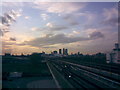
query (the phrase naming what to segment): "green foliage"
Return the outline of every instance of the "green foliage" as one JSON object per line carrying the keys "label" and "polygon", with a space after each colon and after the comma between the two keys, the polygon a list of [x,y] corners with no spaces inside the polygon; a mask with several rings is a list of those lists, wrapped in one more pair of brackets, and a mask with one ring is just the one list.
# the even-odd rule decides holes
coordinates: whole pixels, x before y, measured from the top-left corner
{"label": "green foliage", "polygon": [[44,59],[41,55],[40,53],[34,53],[30,56],[31,64],[34,66],[39,66],[42,60],[44,60]]}
{"label": "green foliage", "polygon": [[75,63],[86,62],[90,63],[88,62],[92,63],[105,64],[106,64],[106,57],[104,53],[98,53],[94,55],[83,55],[79,56],[77,55],[75,56],[63,57],[64,60],[67,60]]}

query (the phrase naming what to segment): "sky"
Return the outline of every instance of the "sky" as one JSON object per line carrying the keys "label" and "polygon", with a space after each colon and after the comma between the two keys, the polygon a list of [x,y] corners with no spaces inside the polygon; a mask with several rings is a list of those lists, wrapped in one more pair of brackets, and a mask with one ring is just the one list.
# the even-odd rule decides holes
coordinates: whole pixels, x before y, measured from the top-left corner
{"label": "sky", "polygon": [[117,24],[118,16],[118,6],[116,2],[8,2],[0,4],[2,5],[2,11],[0,14],[0,18],[2,21],[0,24],[1,28],[0,29],[0,35],[2,39],[2,53],[6,53],[19,54],[23,53],[26,54],[30,54],[34,52],[39,52],[46,51],[44,52],[49,53],[52,51],[57,50],[61,48],[67,48],[69,52],[69,54],[71,53],[75,53],[80,52],[84,54],[92,54],[100,52],[106,53],[111,51],[114,47],[114,45],[118,40],[118,22]]}

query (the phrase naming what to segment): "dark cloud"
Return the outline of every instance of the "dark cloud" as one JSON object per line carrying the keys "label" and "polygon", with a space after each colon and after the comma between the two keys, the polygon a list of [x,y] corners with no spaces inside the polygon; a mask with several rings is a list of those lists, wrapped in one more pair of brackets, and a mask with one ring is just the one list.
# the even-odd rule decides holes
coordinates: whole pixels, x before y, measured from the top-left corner
{"label": "dark cloud", "polygon": [[10,23],[15,21],[14,16],[12,17],[13,16],[9,16],[11,15],[7,13],[3,15],[5,16],[3,17],[2,18],[2,24],[7,24],[5,25],[10,26]]}
{"label": "dark cloud", "polygon": [[105,25],[110,25],[114,26],[118,25],[118,12],[117,8],[110,8],[108,9],[104,8],[103,10],[103,14],[104,18],[102,22],[101,23]]}
{"label": "dark cloud", "polygon": [[68,29],[68,27],[64,26],[53,26],[55,27],[51,27],[50,30],[57,31],[57,30],[61,30]]}
{"label": "dark cloud", "polygon": [[76,19],[76,16],[73,14],[68,14],[64,16],[63,15],[63,19],[71,25],[73,26],[78,25],[79,25],[79,23]]}
{"label": "dark cloud", "polygon": [[[86,24],[87,23],[91,23],[95,18],[96,17],[95,14],[94,14],[90,12],[78,12],[80,13],[76,13],[66,14],[62,16],[63,20],[64,20],[72,26],[73,26],[85,23]],[[79,23],[80,17],[82,21],[84,20],[86,22],[80,22]],[[82,20],[82,19],[83,19],[83,20]]]}
{"label": "dark cloud", "polygon": [[7,26],[10,26],[11,23],[16,21],[16,19],[19,14],[19,13],[12,10],[12,11],[9,12],[4,14],[5,15],[1,17],[2,21],[2,25],[3,24]]}
{"label": "dark cloud", "polygon": [[12,38],[11,36],[10,41],[16,41],[16,38]]}
{"label": "dark cloud", "polygon": [[118,18],[116,17],[117,18],[113,17],[115,18],[111,18],[107,20],[102,21],[101,23],[105,25],[110,25],[114,26],[118,25]]}
{"label": "dark cloud", "polygon": [[63,19],[67,20],[71,19],[73,15],[71,14],[66,14],[63,18]]}
{"label": "dark cloud", "polygon": [[3,33],[0,29],[0,36],[3,36]]}
{"label": "dark cloud", "polygon": [[104,34],[100,32],[94,31],[96,32],[94,32],[89,35],[91,39],[96,39],[105,37],[104,36]]}
{"label": "dark cloud", "polygon": [[71,25],[76,26],[74,25],[78,25],[80,24],[76,21],[72,21],[71,19],[70,24]]}
{"label": "dark cloud", "polygon": [[7,14],[6,12],[3,16],[0,16],[1,23],[0,23],[2,26],[1,25],[0,29],[3,34],[2,34],[3,36],[5,32],[6,33],[9,32],[9,28],[13,22],[16,22],[17,17],[21,16],[20,12],[18,11],[11,10],[11,12],[10,10]]}
{"label": "dark cloud", "polygon": [[47,45],[61,44],[62,44],[75,42],[80,41],[88,40],[89,38],[75,37],[71,38],[73,37],[68,37],[63,34],[57,34],[59,35],[55,35],[51,37],[48,36],[48,37],[37,38],[33,40],[29,41],[26,41],[22,44],[29,45],[39,47]]}
{"label": "dark cloud", "polygon": [[95,39],[102,38],[104,35],[102,33],[98,32],[95,32],[91,34],[90,37],[91,38],[85,37],[69,37],[63,34],[59,34],[51,36],[51,37],[48,36],[34,39],[30,41],[26,41],[23,43],[18,45],[29,45],[37,47],[43,47],[47,45],[62,44],[72,43],[80,41],[94,40]]}

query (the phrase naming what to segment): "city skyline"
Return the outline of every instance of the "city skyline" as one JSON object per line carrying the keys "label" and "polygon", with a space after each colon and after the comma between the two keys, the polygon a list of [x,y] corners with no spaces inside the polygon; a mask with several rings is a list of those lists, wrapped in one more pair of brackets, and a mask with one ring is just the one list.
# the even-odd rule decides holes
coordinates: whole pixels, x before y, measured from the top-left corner
{"label": "city skyline", "polygon": [[3,53],[22,54],[20,53],[29,54],[35,52],[39,52],[46,51],[44,52],[49,53],[52,51],[57,50],[60,48],[67,48],[69,51],[69,53],[73,53],[80,52],[84,54],[91,54],[99,52],[106,52],[111,51],[114,46],[114,43],[118,42],[118,25],[117,21],[118,17],[118,7],[117,2],[98,2],[76,2],[78,3],[72,2],[66,2],[59,3],[51,2],[47,3],[35,2],[28,3],[30,2],[24,3],[25,2],[21,3],[3,3],[2,6],[2,10],[3,12],[1,13],[2,17],[1,16],[2,22],[0,25],[3,27],[0,31],[1,33],[2,31],[1,36],[3,36],[3,43],[2,48]]}

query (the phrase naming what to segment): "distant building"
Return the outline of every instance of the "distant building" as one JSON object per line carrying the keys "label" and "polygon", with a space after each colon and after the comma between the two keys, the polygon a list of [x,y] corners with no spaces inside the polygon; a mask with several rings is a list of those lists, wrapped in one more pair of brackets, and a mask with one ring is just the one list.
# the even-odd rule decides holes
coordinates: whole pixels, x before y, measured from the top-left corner
{"label": "distant building", "polygon": [[65,49],[65,55],[68,55],[68,49]]}
{"label": "distant building", "polygon": [[68,55],[68,49],[63,48],[63,55]]}
{"label": "distant building", "polygon": [[57,54],[57,51],[53,51],[53,54]]}
{"label": "distant building", "polygon": [[44,50],[43,52],[42,50],[42,54],[45,54]]}
{"label": "distant building", "polygon": [[63,47],[63,55],[65,55],[65,49]]}
{"label": "distant building", "polygon": [[58,54],[61,52],[58,53],[57,51],[52,51],[54,52],[50,52],[52,53],[48,56],[51,57],[62,57],[62,54]]}
{"label": "distant building", "polygon": [[11,54],[9,53],[5,53],[5,56],[11,56]]}
{"label": "distant building", "polygon": [[117,44],[116,42],[115,47],[112,52],[106,54],[106,57],[107,63],[115,63],[120,64],[120,50],[118,42]]}
{"label": "distant building", "polygon": [[62,54],[62,49],[59,49],[59,54]]}
{"label": "distant building", "polygon": [[80,52],[78,52],[78,55],[80,55]]}

